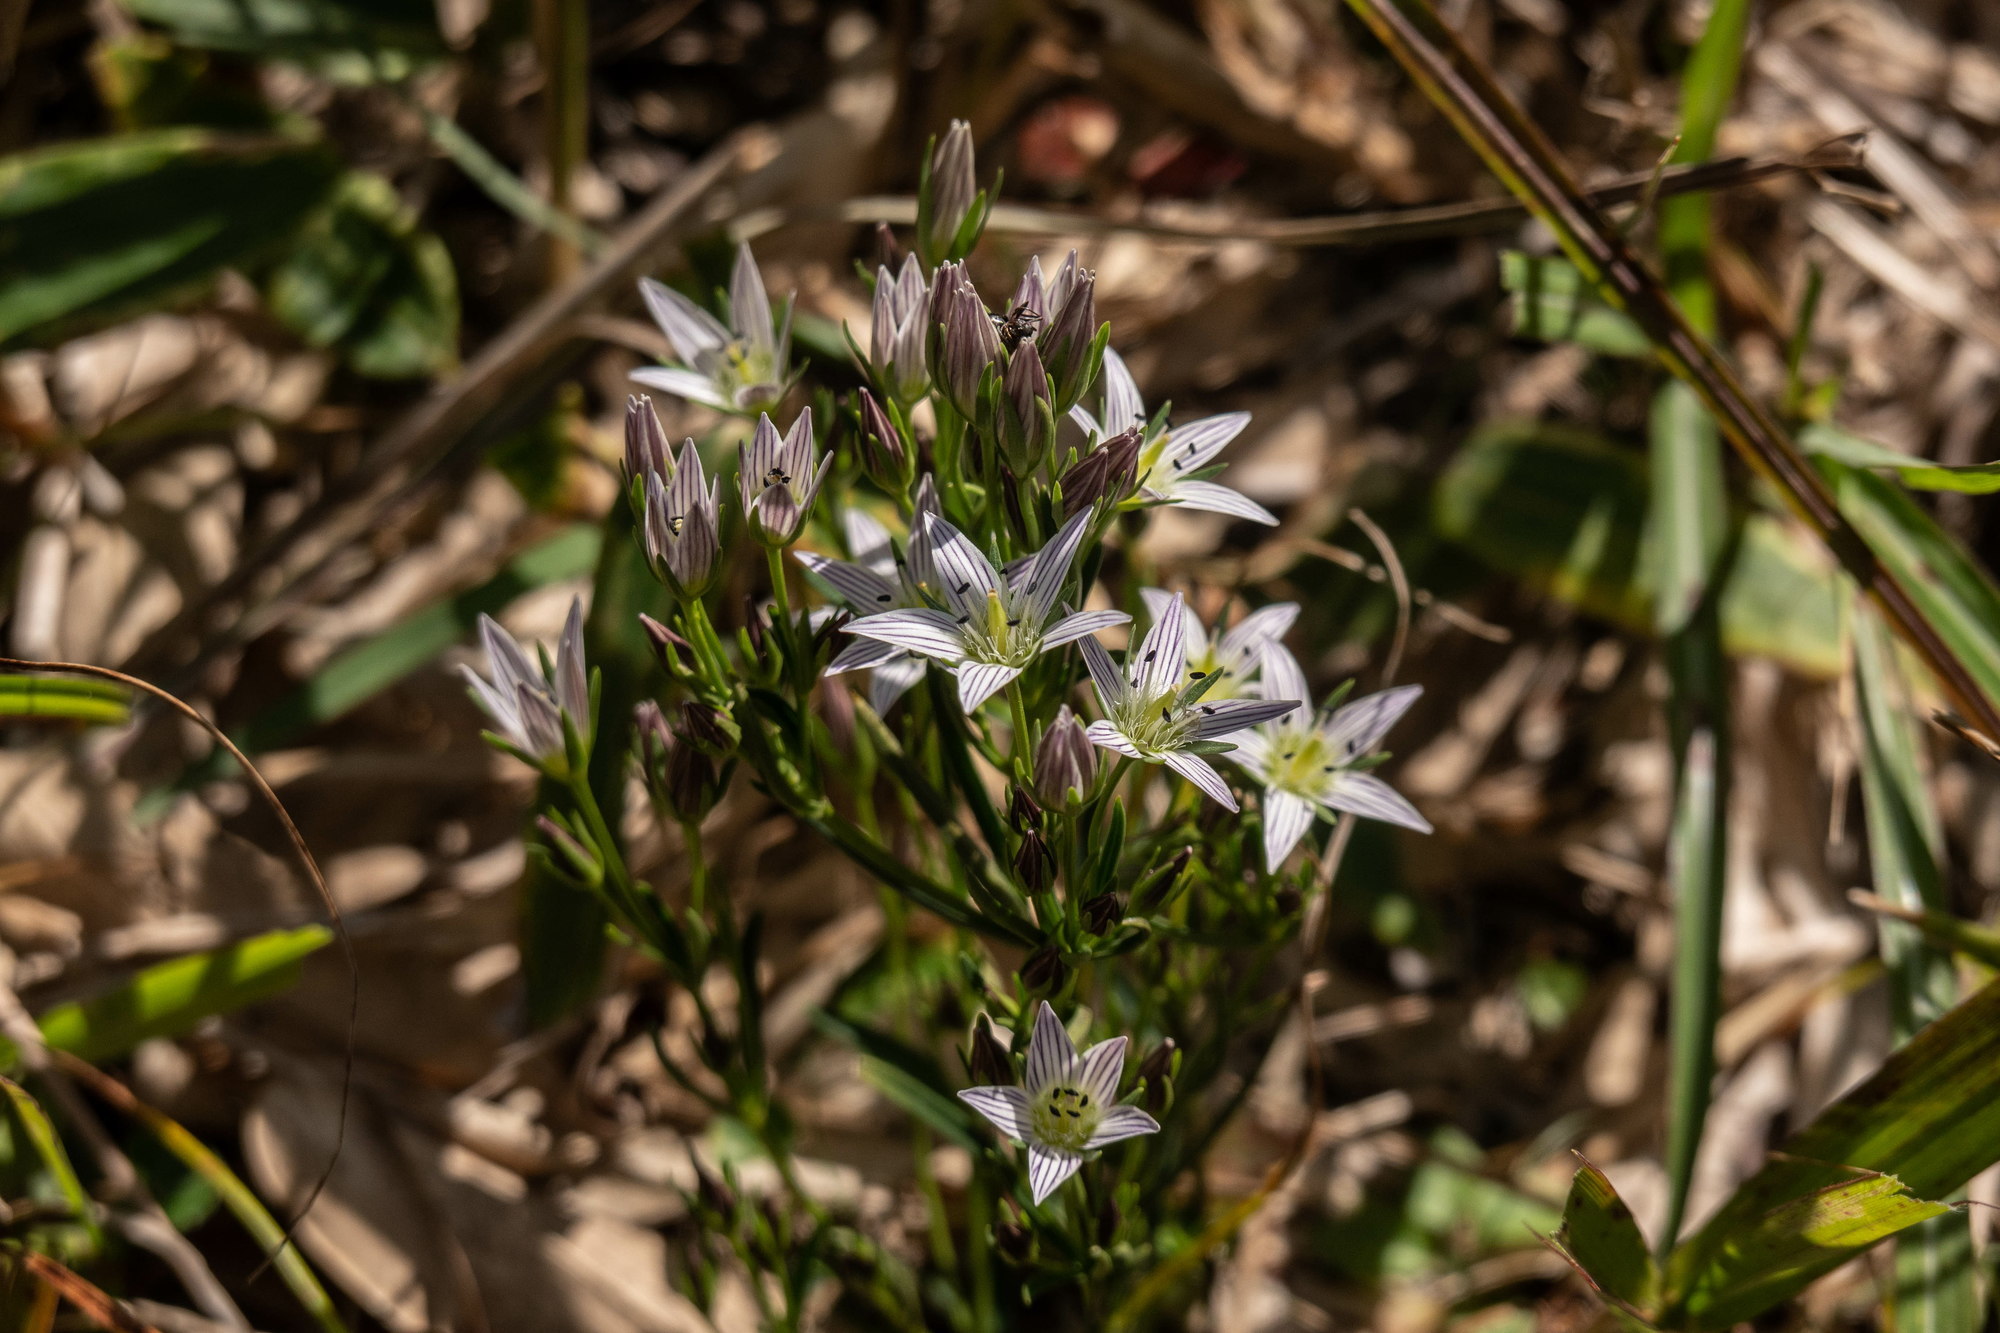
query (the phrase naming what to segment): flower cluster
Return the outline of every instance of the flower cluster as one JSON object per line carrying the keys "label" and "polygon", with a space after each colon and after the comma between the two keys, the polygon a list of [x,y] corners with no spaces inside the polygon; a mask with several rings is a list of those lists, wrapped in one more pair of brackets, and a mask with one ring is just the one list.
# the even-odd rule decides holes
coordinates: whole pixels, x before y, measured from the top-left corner
{"label": "flower cluster", "polygon": [[[763,792],[885,884],[962,932],[1024,949],[1013,999],[995,992],[996,959],[967,960],[979,994],[1033,1030],[1002,1045],[983,1018],[965,1103],[1026,1149],[1030,1200],[1039,1207],[1103,1147],[1160,1131],[1177,1064],[1148,1060],[1138,1082],[1151,1110],[1119,1100],[1127,1038],[1112,1037],[1079,1054],[1049,997],[1093,1005],[1078,965],[1140,949],[1156,933],[1187,932],[1166,904],[1186,882],[1198,838],[1227,853],[1208,874],[1283,900],[1285,867],[1318,813],[1344,813],[1427,830],[1423,816],[1375,775],[1380,741],[1418,696],[1414,686],[1314,709],[1304,670],[1285,644],[1301,607],[1277,601],[1211,625],[1183,592],[1139,585],[1132,545],[1152,508],[1177,505],[1270,525],[1276,516],[1213,478],[1250,417],[1238,411],[1173,425],[1164,407],[1151,415],[1096,312],[1096,278],[1073,251],[1050,269],[1031,259],[1005,303],[989,307],[967,261],[990,206],[974,175],[970,129],[955,123],[924,168],[913,251],[875,268],[868,330],[848,334],[862,387],[842,405],[825,394],[778,426],[797,377],[790,363],[791,297],[775,312],[753,255],[739,248],[720,319],[701,303],[650,279],[640,289],[678,362],[633,373],[638,384],[719,412],[736,444],[734,503],[694,437],[673,448],[649,397],[627,400],[622,471],[638,543],[671,608],[643,621],[671,694],[641,704],[631,751],[656,810],[685,836],[692,880],[683,909],[632,878],[583,772],[600,721],[584,666],[580,603],[541,667],[489,619],[480,623],[492,680],[467,673],[501,745],[565,785],[571,805],[541,817],[551,862],[604,898],[619,929],[692,988],[742,938],[725,899],[710,904],[700,827],[741,762]],[[768,1126],[764,1062],[732,1036],[711,1043],[743,1123]],[[1132,989],[1102,1016],[1155,1026]],[[1145,800],[1148,768],[1179,776],[1170,800]],[[1240,815],[1232,768],[1257,792],[1255,826]],[[895,775],[896,810],[876,808],[876,767]],[[1237,847],[1260,825],[1262,879]],[[864,713],[846,691],[853,672],[869,672]],[[750,591],[750,612],[726,634],[720,624]],[[819,603],[793,611],[800,571]],[[762,549],[762,563],[731,558],[740,544]],[[1124,630],[1122,657],[1098,638]]]}

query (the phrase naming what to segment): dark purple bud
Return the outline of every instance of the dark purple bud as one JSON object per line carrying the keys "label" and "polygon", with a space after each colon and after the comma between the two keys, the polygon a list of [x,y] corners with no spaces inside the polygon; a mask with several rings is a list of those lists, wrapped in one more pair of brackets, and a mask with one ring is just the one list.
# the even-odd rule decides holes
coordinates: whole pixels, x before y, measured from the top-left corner
{"label": "dark purple bud", "polygon": [[1024,788],[1016,786],[1010,789],[1008,815],[1011,826],[1017,833],[1041,827],[1042,808]]}
{"label": "dark purple bud", "polygon": [[1130,493],[1137,479],[1137,467],[1143,436],[1136,426],[1104,440],[1065,472],[1060,480],[1066,516],[1071,516],[1102,499],[1112,503],[1120,502]]}
{"label": "dark purple bud", "polygon": [[981,1013],[975,1021],[967,1058],[968,1073],[973,1084],[980,1086],[1005,1086],[1015,1083],[1014,1067],[1006,1045],[999,1040],[987,1015]]}
{"label": "dark purple bud", "polygon": [[1290,918],[1298,913],[1302,905],[1302,897],[1297,889],[1288,886],[1277,891],[1273,897],[1273,904],[1281,918]]}
{"label": "dark purple bud", "polygon": [[1100,936],[1106,935],[1124,918],[1125,905],[1121,896],[1113,892],[1106,892],[1084,903],[1082,914],[1084,922],[1093,933]]}
{"label": "dark purple bud", "polygon": [[1081,801],[1093,787],[1096,777],[1095,747],[1090,741],[1084,726],[1065,704],[1043,735],[1035,751],[1033,770],[1034,788],[1041,803],[1048,808],[1060,808],[1070,803]]}
{"label": "dark purple bud", "polygon": [[1056,866],[1053,851],[1038,832],[1030,831],[1023,836],[1014,858],[1014,870],[1022,886],[1031,894],[1038,894],[1047,890],[1053,881]]}
{"label": "dark purple bud", "polygon": [[659,621],[644,613],[639,613],[638,618],[642,628],[655,655],[669,675],[678,676],[684,674],[685,669],[678,654],[682,651],[692,652],[689,642]]}
{"label": "dark purple bud", "polygon": [[1003,1259],[1015,1265],[1025,1264],[1032,1257],[1034,1246],[1030,1233],[1018,1223],[1010,1220],[1002,1220],[995,1225],[993,1231],[994,1247]]}
{"label": "dark purple bud", "polygon": [[1164,1111],[1170,1103],[1172,1078],[1178,1065],[1176,1042],[1169,1036],[1145,1056],[1138,1066],[1135,1079],[1142,1083],[1145,1089],[1144,1095],[1147,1108],[1156,1114]]}
{"label": "dark purple bud", "polygon": [[1100,1247],[1109,1247],[1114,1243],[1122,1223],[1122,1212],[1117,1205],[1112,1194],[1107,1190],[1102,1200],[1096,1220]]}
{"label": "dark purple bud", "polygon": [[879,401],[864,388],[860,393],[861,405],[858,435],[860,460],[867,476],[893,495],[908,492],[912,477],[911,454],[901,432]]}
{"label": "dark purple bud", "polygon": [[933,284],[929,317],[932,336],[937,340],[930,356],[934,378],[956,411],[968,419],[976,419],[980,388],[988,368],[996,365],[1002,354],[1002,345],[990,314],[959,263],[940,267]]}
{"label": "dark purple bud", "polygon": [[1032,993],[1048,993],[1060,986],[1068,971],[1054,941],[1035,949],[1023,963],[1018,974],[1022,983]]}
{"label": "dark purple bud", "polygon": [[733,754],[741,738],[741,730],[729,713],[701,701],[691,700],[683,703],[680,712],[681,733],[691,744],[712,757],[723,758]]}

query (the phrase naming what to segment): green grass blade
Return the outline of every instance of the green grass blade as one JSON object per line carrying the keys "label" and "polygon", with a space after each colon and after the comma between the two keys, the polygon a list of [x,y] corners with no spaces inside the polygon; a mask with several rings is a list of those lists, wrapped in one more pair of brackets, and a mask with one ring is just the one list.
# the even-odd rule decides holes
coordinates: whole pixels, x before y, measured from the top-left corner
{"label": "green grass blade", "polygon": [[1954,492],[1964,494],[1989,494],[2000,490],[2000,462],[1950,466],[1907,455],[1829,424],[1815,423],[1800,429],[1799,442],[1809,454],[1831,458],[1854,467],[1892,471],[1905,486],[1919,490]]}
{"label": "green grass blade", "polygon": [[130,719],[130,697],[125,689],[109,682],[8,673],[0,675],[0,720],[27,719],[48,719],[80,722],[89,725],[121,725]]}
{"label": "green grass blade", "polygon": [[1605,1298],[1644,1318],[1658,1300],[1659,1273],[1633,1215],[1603,1172],[1586,1161],[1573,1179],[1555,1242],[1563,1254],[1576,1265]]}
{"label": "green grass blade", "polygon": [[[1943,836],[1918,759],[1920,743],[1896,667],[1893,640],[1865,604],[1855,615],[1855,684],[1860,716],[1860,773],[1875,894],[1905,911],[1943,914],[1950,902],[1939,864]],[[1960,1212],[1930,1218],[1898,1238],[1888,1326],[1925,1333],[1973,1333],[1981,1322],[1971,1252],[1970,1218]],[[1957,998],[1958,982],[1950,951],[1936,947],[1916,925],[1886,915],[1877,917],[1896,1036],[1903,1041],[1951,1007]]]}
{"label": "green grass blade", "polygon": [[284,1230],[253,1191],[217,1154],[177,1121],[137,1098],[122,1084],[75,1057],[62,1057],[62,1064],[69,1073],[86,1083],[97,1095],[143,1126],[167,1151],[208,1184],[270,1260],[275,1271],[324,1333],[348,1333],[333,1301],[295,1245],[286,1242]]}
{"label": "green grass blade", "polygon": [[104,1237],[94,1215],[95,1204],[83,1188],[60,1137],[46,1113],[28,1092],[12,1080],[0,1076],[0,1091],[4,1093],[19,1123],[53,1177],[60,1192],[95,1250],[102,1252]]}
{"label": "green grass blade", "polygon": [[[262,934],[222,949],[185,956],[147,967],[106,994],[55,1006],[37,1017],[47,1045],[93,1063],[126,1054],[145,1039],[183,1034],[204,1018],[233,1011],[279,993],[293,985],[304,958],[329,944],[334,936],[325,926],[314,925]],[[0,1044],[0,1056],[11,1065],[18,1055],[10,1045]]]}

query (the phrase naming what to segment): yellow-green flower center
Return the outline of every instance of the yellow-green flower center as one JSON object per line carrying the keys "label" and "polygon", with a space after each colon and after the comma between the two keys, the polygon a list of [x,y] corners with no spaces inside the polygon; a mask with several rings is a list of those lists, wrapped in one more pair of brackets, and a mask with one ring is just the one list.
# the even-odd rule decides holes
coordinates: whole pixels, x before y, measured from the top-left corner
{"label": "yellow-green flower center", "polygon": [[1055,1083],[1036,1092],[1032,1097],[1030,1119],[1035,1138],[1043,1145],[1072,1152],[1081,1152],[1101,1120],[1103,1109],[1087,1090],[1069,1083]]}

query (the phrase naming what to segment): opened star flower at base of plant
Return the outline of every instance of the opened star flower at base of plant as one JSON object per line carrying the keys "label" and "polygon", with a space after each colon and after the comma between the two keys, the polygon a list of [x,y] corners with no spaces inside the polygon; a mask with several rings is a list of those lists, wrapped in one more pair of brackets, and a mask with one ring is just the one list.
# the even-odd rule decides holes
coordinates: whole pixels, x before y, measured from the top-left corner
{"label": "opened star flower at base of plant", "polygon": [[787,298],[781,320],[774,326],[769,298],[760,272],[747,244],[740,244],[729,291],[731,324],[726,326],[695,301],[649,277],[639,284],[645,305],[677,354],[680,365],[641,368],[630,375],[635,382],[724,412],[744,414],[777,406],[793,382],[789,366],[793,298]]}
{"label": "opened star flower at base of plant", "polygon": [[[899,563],[888,530],[861,510],[848,509],[841,516],[849,552],[856,558],[848,562],[805,550],[794,553],[810,572],[826,582],[858,617],[874,615],[892,610],[926,605],[908,574],[912,562],[928,567],[927,557],[919,552]],[[863,637],[848,643],[825,668],[824,675],[836,675],[858,670],[871,670],[869,703],[879,715],[886,715],[898,699],[924,676],[924,661],[898,645]],[[935,491],[927,477],[919,487],[915,503],[916,528],[909,539],[913,549],[924,541],[922,519],[939,508]]]}
{"label": "opened star flower at base of plant", "polygon": [[[1191,679],[1214,678],[1204,697],[1212,701],[1247,694],[1266,646],[1281,639],[1297,619],[1301,608],[1294,602],[1276,602],[1252,611],[1219,637],[1211,637],[1209,629],[1183,599],[1179,599],[1185,621],[1185,659]],[[1175,594],[1162,589],[1142,588],[1139,595],[1156,623],[1177,600]]]}
{"label": "opened star flower at base of plant", "polygon": [[1004,578],[984,553],[948,521],[934,514],[919,515],[920,543],[913,541],[909,573],[928,604],[865,617],[846,626],[846,632],[899,647],[951,664],[958,679],[961,705],[968,714],[1017,677],[1040,653],[1129,621],[1129,616],[1117,611],[1084,611],[1050,619],[1092,516],[1085,512],[1069,520],[1049,543]]}
{"label": "opened star flower at base of plant", "polygon": [[1205,700],[1213,677],[1190,678],[1187,668],[1185,600],[1176,593],[1140,643],[1127,651],[1123,672],[1093,638],[1080,644],[1104,717],[1085,730],[1094,744],[1133,759],[1166,765],[1230,810],[1239,808],[1226,782],[1202,755],[1225,752],[1231,747],[1221,739],[1292,710],[1296,700],[1246,699]]}
{"label": "opened star flower at base of plant", "polygon": [[[1237,749],[1228,757],[1263,788],[1262,803],[1266,867],[1275,872],[1311,825],[1317,810],[1344,811],[1429,834],[1433,828],[1405,797],[1367,770],[1380,760],[1375,749],[1388,730],[1421,697],[1421,686],[1403,686],[1369,695],[1315,715],[1304,703],[1291,707],[1270,722],[1236,739]],[[1265,649],[1259,687],[1267,695],[1309,699],[1304,673],[1294,656],[1280,644],[1271,644]]]}
{"label": "opened star flower at base of plant", "polygon": [[[530,764],[552,773],[560,764],[585,760],[591,731],[591,692],[584,659],[582,603],[580,597],[572,601],[552,664],[545,650],[540,650],[540,665],[530,659],[517,640],[488,615],[480,615],[478,625],[492,677],[490,682],[465,665],[460,668],[477,702],[495,725],[489,737]],[[570,756],[566,729],[586,753]]]}
{"label": "opened star flower at base of plant", "polygon": [[1238,436],[1252,419],[1247,412],[1223,413],[1178,426],[1163,422],[1156,430],[1146,417],[1144,404],[1128,368],[1116,352],[1106,348],[1102,358],[1103,399],[1101,419],[1080,406],[1071,409],[1071,418],[1094,438],[1107,438],[1135,426],[1145,432],[1137,463],[1137,498],[1142,501],[1214,512],[1269,525],[1278,523],[1276,516],[1241,493],[1212,481],[1202,474],[1221,470],[1214,460],[1221,450]]}
{"label": "opened star flower at base of plant", "polygon": [[1079,1056],[1065,1027],[1046,1000],[1039,1005],[1027,1055],[1025,1074],[1020,1086],[987,1086],[964,1089],[957,1094],[1010,1138],[1027,1147],[1031,1197],[1038,1206],[1083,1165],[1087,1155],[1116,1142],[1160,1131],[1159,1123],[1141,1109],[1116,1103],[1128,1039],[1122,1035],[1097,1044]]}

